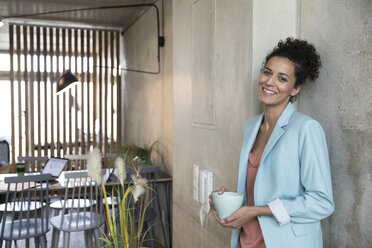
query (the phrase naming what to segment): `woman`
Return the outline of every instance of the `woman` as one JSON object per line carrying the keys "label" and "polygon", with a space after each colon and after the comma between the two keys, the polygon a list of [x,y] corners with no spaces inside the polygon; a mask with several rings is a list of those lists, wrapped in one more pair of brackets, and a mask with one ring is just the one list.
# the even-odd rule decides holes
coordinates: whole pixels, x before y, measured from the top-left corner
{"label": "woman", "polygon": [[[313,119],[295,111],[291,103],[301,89],[304,82],[308,80],[315,81],[319,75],[320,58],[313,46],[305,41],[287,37],[286,41],[280,41],[277,46],[266,58],[259,81],[258,90],[259,100],[263,103],[264,113],[251,119],[244,124],[243,131],[244,140],[240,160],[237,191],[244,194],[245,204],[229,217],[221,220],[216,216],[218,222],[224,227],[233,228],[231,240],[231,247],[270,247],[278,247],[311,248],[322,247],[322,236],[320,220],[330,215],[334,209],[328,153],[324,133],[319,123]],[[221,194],[228,189],[222,187],[217,191]],[[210,205],[214,209],[213,201],[210,195]]]}

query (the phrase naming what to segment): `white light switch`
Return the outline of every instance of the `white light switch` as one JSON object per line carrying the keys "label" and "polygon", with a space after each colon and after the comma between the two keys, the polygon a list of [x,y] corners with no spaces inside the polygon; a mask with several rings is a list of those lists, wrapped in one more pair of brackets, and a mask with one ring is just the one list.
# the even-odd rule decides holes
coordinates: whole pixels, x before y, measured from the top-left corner
{"label": "white light switch", "polygon": [[213,190],[213,172],[211,171],[207,171],[207,175],[206,192],[206,196],[207,200],[206,198],[208,204],[207,209],[207,213],[209,213],[210,207],[209,200],[208,198],[211,193]]}
{"label": "white light switch", "polygon": [[199,166],[195,164],[193,166],[193,199],[198,202],[199,202]]}
{"label": "white light switch", "polygon": [[207,203],[206,199],[208,196],[206,195],[207,181],[207,172],[206,170],[202,170],[200,171],[199,186],[199,200],[201,204],[205,204]]}

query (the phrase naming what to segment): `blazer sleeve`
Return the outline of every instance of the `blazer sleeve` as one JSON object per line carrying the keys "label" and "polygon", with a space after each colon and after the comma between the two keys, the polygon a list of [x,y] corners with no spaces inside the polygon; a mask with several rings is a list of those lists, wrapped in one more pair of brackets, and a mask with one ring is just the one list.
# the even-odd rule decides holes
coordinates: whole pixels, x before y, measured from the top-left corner
{"label": "blazer sleeve", "polygon": [[299,223],[308,223],[321,220],[331,215],[334,210],[332,187],[328,151],[325,136],[321,126],[316,120],[311,120],[304,123],[300,130],[299,139],[300,176],[301,183],[303,187],[304,191],[302,194],[292,199],[280,199],[289,216],[290,216],[291,221]]}

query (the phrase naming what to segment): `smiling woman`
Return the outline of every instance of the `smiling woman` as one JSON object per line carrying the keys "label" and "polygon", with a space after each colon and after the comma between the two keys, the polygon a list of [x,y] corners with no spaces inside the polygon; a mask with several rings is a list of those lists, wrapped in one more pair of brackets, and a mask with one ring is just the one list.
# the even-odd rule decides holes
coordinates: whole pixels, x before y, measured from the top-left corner
{"label": "smiling woman", "polygon": [[258,92],[259,100],[266,106],[270,105],[278,107],[284,109],[291,97],[293,97],[297,95],[301,89],[301,85],[295,86],[296,78],[294,74],[294,68],[293,64],[289,59],[280,57],[272,57],[266,64],[261,75],[259,79],[259,88]]}
{"label": "smiling woman", "polygon": [[[230,216],[221,220],[217,217],[217,221],[224,227],[233,228],[231,240],[231,247],[255,248],[264,247],[303,247],[307,248],[322,247],[322,236],[320,220],[326,218],[333,212],[334,208],[330,170],[327,146],[323,130],[319,123],[313,119],[295,111],[291,103],[301,90],[303,83],[307,80],[315,80],[318,76],[320,64],[320,58],[313,46],[306,41],[290,38],[285,41],[280,41],[275,49],[267,57],[258,82],[258,96],[264,107],[264,113],[247,121],[243,128],[244,141],[240,159],[237,191],[244,195],[244,205]],[[223,186],[217,191],[221,194],[228,190]],[[210,196],[211,209],[215,208]]]}

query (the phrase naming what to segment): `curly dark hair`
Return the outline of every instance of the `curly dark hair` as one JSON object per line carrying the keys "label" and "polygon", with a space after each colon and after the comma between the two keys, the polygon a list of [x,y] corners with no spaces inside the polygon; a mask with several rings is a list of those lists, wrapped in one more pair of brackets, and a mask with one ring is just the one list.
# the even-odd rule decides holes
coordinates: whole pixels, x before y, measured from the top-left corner
{"label": "curly dark hair", "polygon": [[290,60],[294,64],[295,68],[295,75],[296,79],[295,86],[302,85],[307,79],[311,81],[315,81],[318,77],[319,73],[319,69],[321,65],[320,57],[313,45],[304,40],[295,39],[289,36],[285,41],[280,40],[278,44],[271,53],[267,55],[264,64],[266,65],[271,58],[276,56],[286,58]]}

